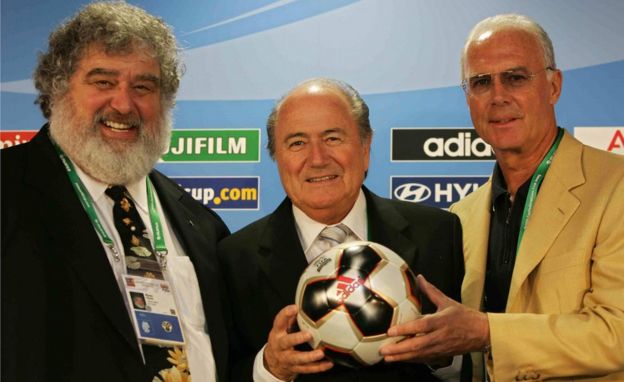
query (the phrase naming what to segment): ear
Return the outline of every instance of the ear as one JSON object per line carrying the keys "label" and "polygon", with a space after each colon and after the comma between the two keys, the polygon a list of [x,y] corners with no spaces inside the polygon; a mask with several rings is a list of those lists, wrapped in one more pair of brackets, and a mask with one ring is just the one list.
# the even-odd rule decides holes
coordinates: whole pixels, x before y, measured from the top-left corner
{"label": "ear", "polygon": [[562,88],[562,84],[563,78],[561,70],[558,69],[552,72],[551,85],[550,102],[551,106],[556,104],[561,94]]}
{"label": "ear", "polygon": [[372,133],[370,136],[366,138],[363,142],[363,147],[365,162],[365,171],[368,171],[370,158],[371,145],[372,141]]}

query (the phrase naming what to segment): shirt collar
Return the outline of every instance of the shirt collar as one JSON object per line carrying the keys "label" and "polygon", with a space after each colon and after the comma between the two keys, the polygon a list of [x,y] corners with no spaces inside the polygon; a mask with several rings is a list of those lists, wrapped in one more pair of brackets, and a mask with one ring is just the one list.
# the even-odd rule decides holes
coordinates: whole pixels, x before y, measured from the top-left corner
{"label": "shirt collar", "polygon": [[501,195],[505,195],[508,193],[506,183],[500,167],[496,161],[494,168],[492,178],[492,183],[491,202],[493,206],[495,202]]}
{"label": "shirt collar", "polygon": [[[95,179],[86,173],[72,161],[77,174],[93,200],[96,203],[100,203],[103,199],[101,198],[109,198],[105,195],[105,191],[109,185],[100,181]],[[137,181],[124,186],[126,187],[137,207],[146,212],[149,210],[147,208],[148,204],[147,199],[146,176]]]}
{"label": "shirt collar", "polygon": [[[507,185],[499,165],[496,162],[492,177],[491,207],[492,212],[497,207],[497,201],[502,204],[503,196],[505,201],[510,200],[510,195],[507,190]],[[520,202],[523,207],[524,205],[532,177],[530,177],[517,189],[515,200]]]}
{"label": "shirt collar", "polygon": [[[300,209],[293,204],[292,207],[299,239],[306,254],[319,234],[326,226],[325,224],[315,221],[308,216]],[[366,199],[361,188],[358,197],[352,209],[340,223],[346,225],[359,240],[366,240],[368,234],[366,208]]]}

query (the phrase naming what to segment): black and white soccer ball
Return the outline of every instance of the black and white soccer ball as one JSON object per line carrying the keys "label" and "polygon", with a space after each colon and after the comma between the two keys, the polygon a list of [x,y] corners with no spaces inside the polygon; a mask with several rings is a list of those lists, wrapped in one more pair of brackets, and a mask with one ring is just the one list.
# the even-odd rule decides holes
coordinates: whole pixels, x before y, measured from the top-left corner
{"label": "black and white soccer ball", "polygon": [[399,341],[403,337],[388,337],[386,333],[390,326],[415,319],[421,315],[421,306],[414,275],[402,258],[386,247],[370,241],[353,241],[336,246],[324,252],[311,262],[300,277],[296,293],[296,303],[299,308],[297,320],[300,329],[312,333],[311,347],[323,349],[326,356],[337,363],[352,367],[373,365],[383,358],[379,353],[379,348],[386,344]]}

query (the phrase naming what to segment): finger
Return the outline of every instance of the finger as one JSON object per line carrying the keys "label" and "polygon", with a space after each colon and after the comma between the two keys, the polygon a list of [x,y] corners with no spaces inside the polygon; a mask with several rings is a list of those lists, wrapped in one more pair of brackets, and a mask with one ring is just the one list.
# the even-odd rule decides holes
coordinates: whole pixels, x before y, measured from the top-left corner
{"label": "finger", "polygon": [[325,357],[323,349],[314,349],[316,350],[304,351],[296,351],[296,350],[285,352],[283,353],[285,362],[291,364],[291,365],[304,366],[309,364],[316,363],[323,361]]}
{"label": "finger", "polygon": [[296,373],[316,373],[328,370],[333,366],[333,362],[325,357],[324,351],[321,348],[309,351],[291,351],[283,353],[284,357],[284,362],[291,365],[290,369]]}
{"label": "finger", "polygon": [[278,344],[279,349],[284,350],[292,348],[295,346],[308,342],[312,339],[312,335],[306,331],[300,331],[292,333],[277,338]]}
{"label": "finger", "polygon": [[419,288],[429,299],[435,306],[439,309],[447,305],[449,301],[449,298],[432,284],[427,281],[420,273],[416,278],[417,283]]}
{"label": "finger", "polygon": [[324,352],[320,349],[316,350],[308,351],[298,351],[292,350],[284,351],[279,353],[279,361],[277,365],[282,370],[287,371],[287,374],[309,373],[318,370],[324,371],[333,365],[327,364],[328,360],[324,359]]}
{"label": "finger", "polygon": [[321,360],[321,361],[293,367],[293,371],[298,374],[311,374],[323,372],[330,369],[335,365],[329,360]]}
{"label": "finger", "polygon": [[297,306],[293,304],[294,305],[289,305],[280,310],[274,319],[273,328],[274,331],[287,332],[289,328],[292,324],[294,319],[296,319],[297,311]]}
{"label": "finger", "polygon": [[414,337],[408,337],[398,342],[385,345],[380,348],[380,354],[384,356],[389,355],[394,355],[398,354],[403,353],[413,352],[421,348],[425,345],[426,339],[422,336],[418,336]]}
{"label": "finger", "polygon": [[421,316],[421,317],[401,324],[395,325],[389,328],[387,332],[388,336],[394,337],[399,336],[413,336],[428,332],[429,330],[429,320],[427,316]]}
{"label": "finger", "polygon": [[396,362],[408,362],[406,361],[424,363],[424,360],[419,357],[418,353],[414,352],[408,352],[406,353],[401,353],[393,355],[388,355],[384,356],[384,361],[389,363]]}
{"label": "finger", "polygon": [[388,362],[406,361],[417,362],[423,362],[439,356],[434,333],[422,336],[411,337],[397,343],[388,345],[380,349],[380,353],[384,356],[384,360]]}

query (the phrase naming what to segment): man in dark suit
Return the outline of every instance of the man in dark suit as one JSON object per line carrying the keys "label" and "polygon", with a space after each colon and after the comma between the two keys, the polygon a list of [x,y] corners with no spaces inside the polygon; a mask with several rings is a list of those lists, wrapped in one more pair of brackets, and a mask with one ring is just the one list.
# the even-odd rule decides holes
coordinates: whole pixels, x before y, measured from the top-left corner
{"label": "man in dark suit", "polygon": [[[39,94],[38,101],[48,122],[31,142],[1,151],[2,199],[2,381],[188,381],[189,370],[195,381],[226,380],[228,359],[225,312],[220,293],[216,243],[230,232],[218,216],[191,198],[182,188],[152,168],[166,148],[171,131],[171,112],[181,73],[174,36],[164,22],[129,4],[119,3],[92,3],[51,34],[49,50],[40,56],[34,78]],[[118,203],[109,197],[111,186],[125,186],[122,208],[135,209],[145,226],[138,235],[153,245],[131,247],[143,249],[140,256],[159,257],[151,277],[163,278],[161,286],[168,282],[185,340],[184,346],[169,349],[140,343],[132,322],[131,300],[126,295],[124,277],[137,261],[126,248],[112,207]],[[152,355],[165,354],[166,368],[154,368]],[[171,323],[163,321],[163,331],[171,330]],[[154,327],[142,322],[144,330]]]}
{"label": "man in dark suit", "polygon": [[[347,240],[371,240],[392,249],[403,257],[414,272],[424,274],[427,279],[458,300],[464,269],[461,248],[461,227],[456,216],[445,211],[379,197],[363,186],[369,162],[372,133],[368,116],[368,107],[352,87],[340,81],[319,78],[306,81],[296,87],[277,103],[267,122],[269,152],[276,162],[287,197],[273,213],[253,223],[219,243],[219,258],[222,263],[232,306],[234,329],[232,335],[232,375],[234,380],[276,381],[303,380],[328,381],[422,381],[437,380],[428,365],[402,363],[390,364],[382,363],[365,369],[349,369],[326,360],[323,350],[304,351],[298,347],[310,338],[310,333],[291,330],[298,310],[293,304],[299,276],[310,261],[323,250],[318,238],[325,227],[339,225],[347,234]],[[423,311],[430,312],[436,309],[426,300]]]}

